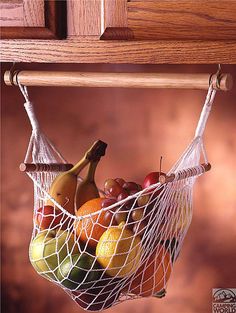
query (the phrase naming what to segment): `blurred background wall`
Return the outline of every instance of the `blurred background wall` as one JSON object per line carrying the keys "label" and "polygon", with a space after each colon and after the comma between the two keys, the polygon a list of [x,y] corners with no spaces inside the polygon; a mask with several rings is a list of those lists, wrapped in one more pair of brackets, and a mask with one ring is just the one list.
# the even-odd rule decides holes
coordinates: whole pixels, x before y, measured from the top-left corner
{"label": "blurred background wall", "polygon": [[[69,162],[75,163],[90,144],[99,138],[108,143],[107,156],[101,161],[96,178],[101,186],[107,177],[119,177],[140,182],[148,172],[159,169],[159,158],[163,155],[163,169],[168,170],[178,158],[192,138],[206,92],[189,90],[117,89],[55,88],[31,87],[29,92],[42,128]],[[160,300],[151,298],[127,302],[109,309],[109,313],[124,313],[132,311],[138,313],[171,313],[175,312],[188,313],[211,312],[211,301],[212,288],[223,287],[236,287],[235,265],[236,261],[236,157],[236,82],[232,92],[218,92],[206,130],[205,139],[209,159],[212,164],[212,170],[197,180],[194,196],[194,217],[169,284],[166,297]],[[32,228],[33,194],[33,185],[30,179],[18,170],[19,163],[23,161],[31,131],[23,105],[23,99],[17,87],[6,87],[2,81],[1,87],[2,155],[2,212],[1,217],[2,313],[38,313],[47,312],[74,313],[84,312],[62,290],[37,275],[29,263],[28,250]],[[54,65],[20,64],[19,68],[29,69],[103,71],[216,72],[216,66],[150,65],[135,66],[129,65]],[[236,66],[224,65],[223,71],[232,73],[236,79]],[[11,64],[2,64],[2,74],[10,68]]]}

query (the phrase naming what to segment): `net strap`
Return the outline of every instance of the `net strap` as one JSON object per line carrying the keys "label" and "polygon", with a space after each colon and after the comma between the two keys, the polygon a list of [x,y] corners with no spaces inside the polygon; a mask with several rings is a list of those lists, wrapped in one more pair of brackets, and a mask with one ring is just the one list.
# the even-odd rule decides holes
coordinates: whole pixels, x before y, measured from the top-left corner
{"label": "net strap", "polygon": [[206,123],[208,119],[212,106],[215,97],[216,91],[216,89],[215,91],[212,84],[211,84],[208,90],[208,91],[204,105],[198,122],[195,133],[195,138],[198,137],[202,137],[203,134],[205,129]]}
{"label": "net strap", "polygon": [[26,154],[25,158],[25,162],[27,162],[28,158],[30,157],[32,145],[34,140],[38,143],[34,147],[33,152],[32,150],[33,156],[37,155],[39,151],[39,146],[38,148],[39,143],[39,137],[43,137],[44,141],[44,144],[47,144],[56,154],[64,163],[68,163],[66,160],[47,137],[43,134],[42,133],[40,129],[38,120],[35,113],[33,103],[30,101],[28,91],[26,86],[21,85],[19,81],[18,80],[18,85],[21,92],[25,100],[24,106],[28,116],[32,129],[32,133]]}
{"label": "net strap", "polygon": [[[205,129],[206,123],[208,119],[216,93],[216,89],[215,91],[212,84],[208,91],[206,99],[203,107],[195,133],[195,138],[198,137],[202,137],[203,134]],[[20,89],[25,99],[24,107],[25,107],[28,116],[31,124],[32,128],[33,131],[37,131],[39,128],[39,124],[35,114],[33,106],[30,100],[29,99],[28,91],[26,86],[22,86],[19,82],[18,84]]]}
{"label": "net strap", "polygon": [[18,82],[19,87],[23,96],[24,96],[25,100],[24,106],[30,121],[32,127],[32,131],[35,132],[37,132],[39,129],[39,124],[35,114],[33,105],[30,100],[29,97],[28,93],[27,88],[26,86],[23,86]]}

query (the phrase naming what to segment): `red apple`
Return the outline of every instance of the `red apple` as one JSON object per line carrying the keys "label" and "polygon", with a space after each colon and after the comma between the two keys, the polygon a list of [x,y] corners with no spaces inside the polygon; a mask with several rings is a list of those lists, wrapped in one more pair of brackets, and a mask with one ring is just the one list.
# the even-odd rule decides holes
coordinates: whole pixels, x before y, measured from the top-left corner
{"label": "red apple", "polygon": [[42,230],[55,228],[57,226],[61,228],[62,229],[66,229],[68,224],[68,219],[63,223],[61,223],[63,219],[65,219],[66,218],[61,210],[52,206],[48,205],[46,205],[43,207],[38,209],[36,214],[35,221],[39,228]]}
{"label": "red apple", "polygon": [[159,182],[159,179],[160,175],[165,175],[165,173],[161,172],[152,172],[148,174],[145,178],[142,185],[143,189],[147,188],[148,187],[153,184],[155,184]]}

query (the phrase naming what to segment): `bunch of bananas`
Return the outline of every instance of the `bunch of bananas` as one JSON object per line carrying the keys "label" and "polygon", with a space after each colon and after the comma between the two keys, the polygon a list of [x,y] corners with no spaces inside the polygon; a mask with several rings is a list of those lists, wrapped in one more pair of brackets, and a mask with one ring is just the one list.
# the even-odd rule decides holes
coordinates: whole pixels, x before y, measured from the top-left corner
{"label": "bunch of bananas", "polygon": [[[95,198],[99,197],[99,192],[94,180],[95,171],[99,161],[101,157],[105,155],[107,144],[99,140],[92,145],[92,146],[85,154],[83,158],[71,169],[59,175],[53,182],[49,191],[50,196],[60,205],[70,213],[75,214],[75,210],[83,204],[89,200]],[[80,173],[89,163],[89,168],[87,176],[77,187],[78,177]],[[46,204],[54,206],[54,203],[49,199]]]}

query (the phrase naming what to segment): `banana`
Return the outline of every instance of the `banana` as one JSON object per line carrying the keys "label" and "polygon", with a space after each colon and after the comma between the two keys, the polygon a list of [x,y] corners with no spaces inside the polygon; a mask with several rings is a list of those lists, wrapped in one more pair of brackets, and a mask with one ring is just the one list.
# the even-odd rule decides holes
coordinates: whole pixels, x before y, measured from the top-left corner
{"label": "banana", "polygon": [[[85,154],[83,158],[71,169],[57,176],[53,182],[50,188],[49,193],[52,198],[59,204],[65,208],[70,214],[75,214],[75,197],[77,185],[77,179],[78,175],[82,170],[86,166],[92,161],[99,160],[102,155],[105,155],[105,151],[107,144],[99,140],[92,145],[92,146]],[[54,205],[52,201],[48,199],[46,205]]]}
{"label": "banana", "polygon": [[76,209],[78,209],[86,202],[90,200],[95,198],[99,198],[99,193],[98,189],[94,180],[95,173],[99,160],[95,161],[90,161],[88,172],[86,178],[78,185],[76,193],[75,200]]}

